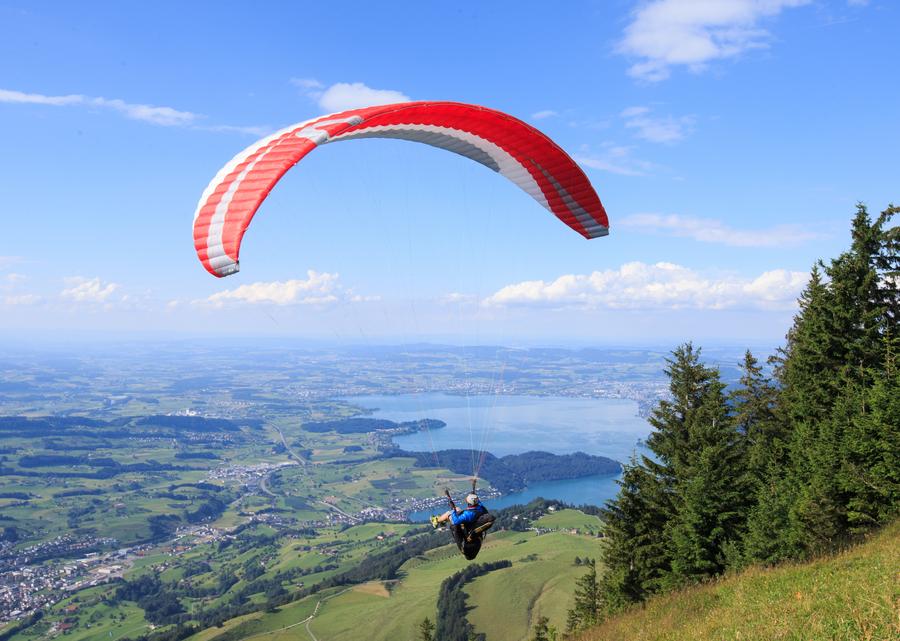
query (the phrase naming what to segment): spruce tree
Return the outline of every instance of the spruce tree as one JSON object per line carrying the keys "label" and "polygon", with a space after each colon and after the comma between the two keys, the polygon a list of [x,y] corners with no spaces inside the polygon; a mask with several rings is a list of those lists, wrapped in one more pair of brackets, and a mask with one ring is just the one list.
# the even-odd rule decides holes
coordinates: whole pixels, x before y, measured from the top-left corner
{"label": "spruce tree", "polygon": [[419,641],[434,641],[435,624],[427,617],[419,624],[418,629],[419,635],[418,637]]}
{"label": "spruce tree", "polygon": [[642,456],[641,466],[647,470],[647,475],[642,480],[644,486],[637,491],[644,493],[644,501],[651,506],[653,521],[664,526],[655,536],[655,542],[647,541],[635,554],[639,557],[643,575],[642,586],[646,592],[656,592],[668,585],[671,574],[672,554],[669,532],[679,508],[678,501],[679,476],[686,470],[691,454],[690,428],[715,377],[712,371],[700,362],[700,351],[689,342],[675,348],[664,371],[669,379],[670,400],[661,400],[648,419],[654,430],[646,441],[655,457]]}
{"label": "spruce tree", "polygon": [[672,553],[671,572],[666,582],[674,585],[692,582],[721,573],[730,564],[735,564],[739,556],[739,544],[747,515],[749,486],[745,469],[744,436],[734,426],[724,394],[724,386],[716,370],[708,369],[700,402],[688,422],[688,447],[677,470],[676,489],[677,511],[668,528]]}
{"label": "spruce tree", "polygon": [[738,385],[729,395],[735,428],[743,435],[746,445],[746,467],[754,492],[763,483],[771,460],[782,445],[784,434],[783,424],[776,415],[776,406],[777,390],[769,378],[763,374],[763,368],[748,349],[741,364],[742,374]]}
{"label": "spruce tree", "polygon": [[608,502],[602,511],[604,542],[602,561],[605,571],[600,581],[600,589],[603,609],[605,614],[616,612],[628,605],[642,600],[659,585],[661,579],[668,570],[668,564],[658,562],[667,555],[666,541],[661,535],[666,525],[667,513],[659,507],[667,503],[660,481],[634,458],[624,466],[617,496]]}
{"label": "spruce tree", "polygon": [[839,406],[836,419],[846,423],[843,465],[840,477],[842,489],[847,493],[847,519],[851,534],[857,534],[883,524],[900,512],[900,424],[900,370],[892,363],[881,376],[876,377],[868,388],[856,386],[848,390],[843,403]]}
{"label": "spruce tree", "polygon": [[[791,329],[777,371],[780,386],[779,411],[786,418],[789,431],[786,460],[772,498],[780,506],[787,505],[787,524],[777,532],[777,554],[791,556],[828,548],[858,529],[862,512],[855,515],[849,505],[861,503],[853,495],[862,488],[858,465],[851,465],[855,450],[866,447],[852,436],[863,428],[854,425],[872,386],[884,374],[889,348],[897,331],[898,242],[896,229],[885,229],[898,208],[890,207],[873,222],[862,204],[852,222],[850,249],[825,265],[821,263],[814,268],[812,277],[800,300],[800,310]],[[751,532],[758,541],[761,537],[754,524],[762,521],[751,517]]]}
{"label": "spruce tree", "polygon": [[533,634],[530,641],[551,641],[549,626],[549,619],[544,616],[540,616],[535,624]]}
{"label": "spruce tree", "polygon": [[589,559],[586,563],[588,569],[586,573],[576,581],[576,585],[573,608],[568,613],[566,634],[571,634],[576,631],[596,625],[601,620],[601,608],[599,584],[597,578],[595,559]]}

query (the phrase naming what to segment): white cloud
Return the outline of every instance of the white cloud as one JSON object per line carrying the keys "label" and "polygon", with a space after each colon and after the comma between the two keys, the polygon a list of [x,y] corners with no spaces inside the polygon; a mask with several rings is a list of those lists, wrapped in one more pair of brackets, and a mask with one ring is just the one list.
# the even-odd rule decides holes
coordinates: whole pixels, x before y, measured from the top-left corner
{"label": "white cloud", "polygon": [[318,100],[320,107],[326,112],[340,111],[370,106],[406,102],[411,99],[401,92],[393,90],[382,90],[370,88],[362,83],[336,83],[325,90]]}
{"label": "white cloud", "polygon": [[74,277],[66,278],[65,283],[69,286],[60,293],[61,297],[78,302],[99,303],[107,302],[110,297],[120,286],[115,283],[103,283],[100,278],[94,278],[90,279],[78,276]]}
{"label": "white cloud", "polygon": [[646,107],[631,107],[622,111],[621,115],[625,122],[625,128],[635,129],[637,137],[652,142],[670,144],[684,139],[689,132],[694,122],[694,118],[689,116],[677,118],[670,116],[658,117],[650,114],[650,109]]}
{"label": "white cloud", "polygon": [[374,89],[360,82],[350,83],[336,83],[326,88],[322,83],[317,80],[308,78],[292,78],[291,83],[299,88],[308,97],[315,100],[321,110],[325,112],[334,112],[371,106],[411,101],[409,97],[400,91],[385,89]]}
{"label": "white cloud", "polygon": [[339,274],[321,273],[309,269],[306,280],[298,279],[283,281],[259,282],[243,285],[236,288],[219,292],[194,303],[207,304],[219,307],[228,303],[251,304],[300,305],[321,305],[344,300],[352,302],[359,302],[372,299],[372,297],[362,297],[343,287],[339,282]]}
{"label": "white cloud", "polygon": [[620,227],[649,233],[669,235],[676,237],[689,238],[698,241],[740,247],[781,247],[798,245],[811,240],[821,238],[822,234],[810,231],[796,225],[779,225],[764,229],[751,230],[730,228],[720,220],[687,216],[641,213],[622,218],[616,223]]}
{"label": "white cloud", "polygon": [[631,155],[634,147],[614,144],[615,143],[604,143],[599,152],[584,150],[579,153],[573,154],[573,159],[583,166],[615,174],[629,176],[642,176],[651,173],[656,167],[653,163],[635,158]]}
{"label": "white cloud", "polygon": [[76,104],[83,104],[86,99],[85,96],[79,95],[50,96],[39,94],[31,94],[10,90],[0,89],[0,102],[5,103],[32,104],[37,104],[57,106],[62,106]]}
{"label": "white cloud", "polygon": [[119,99],[108,99],[100,97],[98,98],[87,98],[85,104],[112,109],[121,113],[128,118],[163,126],[182,126],[189,125],[202,116],[191,112],[177,110],[170,107],[164,107],[140,104],[132,104]]}
{"label": "white cloud", "polygon": [[57,96],[25,93],[11,90],[0,89],[0,103],[34,104],[59,106],[82,105],[80,106],[107,108],[118,112],[129,118],[164,126],[182,126],[189,125],[196,121],[200,116],[191,112],[177,110],[170,107],[130,103],[124,101],[120,99],[109,99],[101,97],[92,97],[76,94]]}
{"label": "white cloud", "polygon": [[533,113],[531,117],[536,120],[546,119],[547,118],[557,116],[558,112],[551,110],[544,110]]}
{"label": "white cloud", "polygon": [[310,78],[291,78],[290,83],[299,88],[306,90],[324,89],[324,85],[318,80]]}
{"label": "white cloud", "polygon": [[74,94],[55,96],[0,89],[0,103],[19,104],[31,104],[55,106],[79,106],[89,108],[107,109],[121,114],[130,119],[168,127],[189,127],[193,129],[216,132],[237,133],[248,135],[265,136],[274,130],[267,126],[241,126],[227,125],[201,126],[196,124],[205,117],[196,113],[175,109],[170,107],[131,103],[118,99],[112,99]]}
{"label": "white cloud", "polygon": [[768,271],[754,278],[706,275],[686,267],[666,262],[651,264],[633,262],[622,265],[619,269],[599,271],[584,275],[572,274],[561,276],[552,281],[527,281],[506,286],[484,301],[484,305],[506,307],[515,306],[555,308],[579,307],[584,308],[631,309],[720,309],[737,308],[792,309],[798,296],[808,279],[808,273],[783,270]]}
{"label": "white cloud", "polygon": [[40,296],[32,294],[21,294],[19,295],[9,295],[4,297],[3,301],[5,305],[14,306],[24,306],[38,304],[42,299]]}
{"label": "white cloud", "polygon": [[[22,274],[12,272],[0,276],[0,292],[8,292],[0,300],[4,305],[14,306],[31,305],[39,302],[43,299],[39,295],[20,293],[12,293],[19,289],[20,284],[27,280],[26,276]],[[0,263],[1,268],[3,263]]]}
{"label": "white cloud", "polygon": [[702,71],[711,61],[730,58],[752,49],[767,47],[770,34],[758,25],[763,19],[776,16],[784,9],[806,5],[812,0],[654,0],[643,4],[634,12],[632,22],[626,27],[624,36],[618,47],[619,52],[641,60],[629,68],[629,75],[652,83],[669,77],[671,67],[682,65],[695,72]]}

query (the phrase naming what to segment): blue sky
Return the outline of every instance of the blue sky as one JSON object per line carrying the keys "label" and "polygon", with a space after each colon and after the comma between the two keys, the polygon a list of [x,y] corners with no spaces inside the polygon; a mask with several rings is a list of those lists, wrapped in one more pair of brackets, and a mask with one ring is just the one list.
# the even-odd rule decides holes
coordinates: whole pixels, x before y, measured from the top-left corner
{"label": "blue sky", "polygon": [[[7,334],[269,334],[359,340],[645,343],[685,340],[778,342],[788,327],[796,297],[815,259],[833,256],[847,246],[847,225],[858,200],[878,212],[897,196],[900,91],[896,45],[900,6],[886,0],[677,0],[582,2],[408,3],[262,3],[0,2],[0,136],[7,151],[0,176],[3,230],[0,239],[0,330]],[[581,162],[610,214],[611,236],[587,242],[566,228],[515,187],[478,164],[436,149],[399,141],[370,140],[323,147],[289,173],[261,209],[242,246],[242,273],[219,281],[203,271],[192,249],[191,218],[200,193],[221,165],[264,133],[336,109],[404,99],[445,99],[481,104],[511,113],[539,127]]]}

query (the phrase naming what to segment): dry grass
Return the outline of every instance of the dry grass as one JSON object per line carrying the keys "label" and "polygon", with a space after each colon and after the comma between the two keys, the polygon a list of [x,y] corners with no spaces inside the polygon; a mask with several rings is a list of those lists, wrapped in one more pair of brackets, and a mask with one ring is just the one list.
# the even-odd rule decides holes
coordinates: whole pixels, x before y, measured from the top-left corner
{"label": "dry grass", "polygon": [[386,598],[390,597],[390,593],[383,582],[377,581],[372,581],[355,586],[352,590],[365,594]]}
{"label": "dry grass", "polygon": [[875,641],[900,640],[900,521],[882,530],[865,543],[836,555],[801,564],[792,564],[769,569],[753,568],[734,576],[653,599],[643,606],[629,611],[584,634],[579,641],[673,641],[677,640],[718,641],[732,640]]}

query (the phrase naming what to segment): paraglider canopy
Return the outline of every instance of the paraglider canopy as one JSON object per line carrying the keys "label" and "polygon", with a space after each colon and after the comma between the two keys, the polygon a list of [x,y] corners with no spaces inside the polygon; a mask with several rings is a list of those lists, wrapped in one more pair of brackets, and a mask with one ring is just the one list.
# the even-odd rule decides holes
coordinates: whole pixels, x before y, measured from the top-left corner
{"label": "paraglider canopy", "polygon": [[317,146],[332,142],[362,138],[394,138],[423,143],[459,154],[481,163],[515,183],[571,228],[586,238],[595,238],[608,234],[607,215],[595,191],[579,166],[555,143],[535,128],[507,114],[475,105],[451,102],[410,102],[356,109],[323,116],[290,126],[255,143],[237,155],[217,173],[204,192],[196,209],[193,226],[195,248],[204,268],[219,278],[239,271],[239,252],[243,235],[264,199],[284,174]]}

